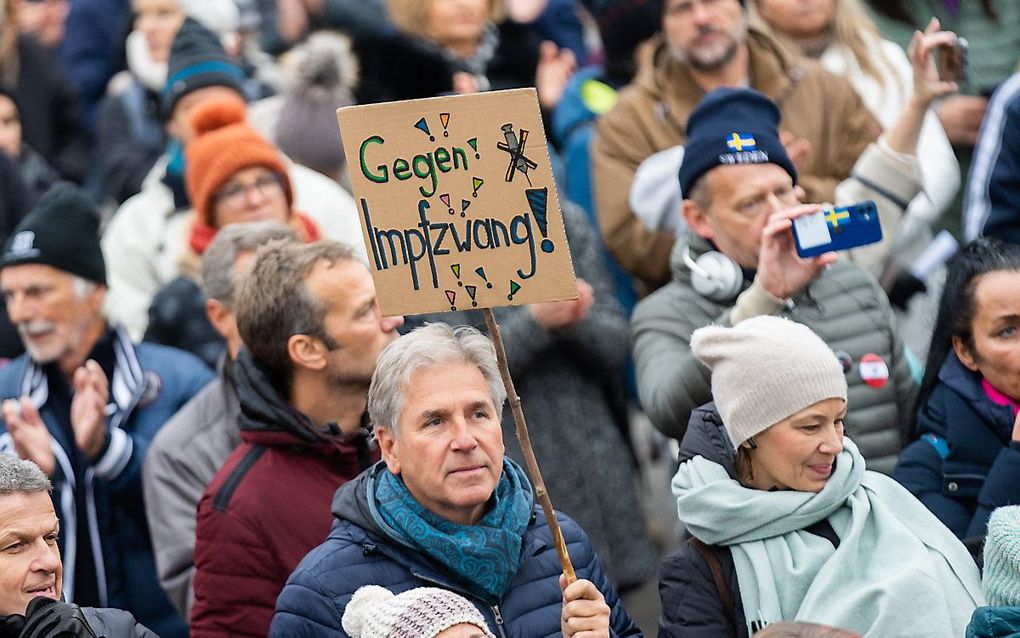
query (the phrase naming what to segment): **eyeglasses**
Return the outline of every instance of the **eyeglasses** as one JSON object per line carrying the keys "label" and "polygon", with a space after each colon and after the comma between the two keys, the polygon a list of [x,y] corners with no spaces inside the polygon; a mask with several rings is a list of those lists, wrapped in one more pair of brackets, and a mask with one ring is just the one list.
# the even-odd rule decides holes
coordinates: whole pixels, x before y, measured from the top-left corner
{"label": "eyeglasses", "polygon": [[278,194],[283,191],[283,176],[276,172],[261,176],[249,184],[235,183],[229,183],[217,191],[214,197],[217,204],[232,208],[240,208],[247,199],[251,190],[257,190],[261,195],[266,196]]}

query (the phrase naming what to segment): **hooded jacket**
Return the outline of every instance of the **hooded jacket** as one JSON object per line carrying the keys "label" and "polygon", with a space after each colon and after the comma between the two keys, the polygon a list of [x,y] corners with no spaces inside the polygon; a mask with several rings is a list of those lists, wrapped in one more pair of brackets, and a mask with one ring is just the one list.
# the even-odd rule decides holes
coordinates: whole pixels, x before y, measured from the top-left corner
{"label": "hooded jacket", "polygon": [[[669,281],[669,255],[675,239],[672,233],[648,229],[631,211],[628,198],[637,167],[652,154],[686,142],[687,119],[705,94],[685,66],[675,60],[666,41],[659,37],[644,49],[635,81],[620,91],[617,107],[600,118],[592,148],[596,210],[605,244],[621,266],[652,290]],[[847,176],[867,145],[876,139],[881,128],[847,81],[821,69],[816,63],[794,57],[770,37],[751,29],[747,40],[750,87],[776,101],[782,114],[780,128],[810,142],[812,151],[800,173],[799,183],[807,190],[807,202],[833,201],[834,187]]]}
{"label": "hooded jacket", "polygon": [[[424,555],[401,544],[387,535],[376,521],[370,502],[377,475],[388,470],[382,462],[339,489],[333,501],[333,527],[326,541],[306,556],[288,581],[278,600],[270,636],[280,638],[349,638],[342,628],[341,621],[346,606],[359,587],[369,584],[380,585],[397,594],[421,586],[438,587],[456,592],[472,601],[484,615],[491,631],[500,638],[535,638],[561,636],[562,595],[558,582],[562,569],[545,519],[537,505],[523,539],[520,565],[501,601],[495,607],[486,605],[459,583],[451,573]],[[583,531],[568,516],[557,514],[558,519],[577,577],[590,580],[602,593],[611,611],[610,637],[641,636],[603,573],[592,546]]]}
{"label": "hooded jacket", "polygon": [[896,466],[894,478],[910,491],[961,539],[985,536],[990,513],[998,506],[1020,504],[1020,443],[1010,441],[1015,418],[1009,405],[993,404],[981,387],[981,376],[965,368],[952,351],[939,371],[939,381],[917,415],[916,440],[903,451]]}
{"label": "hooded jacket", "polygon": [[199,505],[196,531],[194,593],[191,621],[191,636],[266,636],[277,597],[298,562],[328,534],[330,525],[329,504],[338,487],[355,476],[379,457],[364,428],[344,435],[334,422],[320,428],[284,400],[250,352],[243,348],[234,366],[241,409],[241,443],[227,459],[206,490]]}

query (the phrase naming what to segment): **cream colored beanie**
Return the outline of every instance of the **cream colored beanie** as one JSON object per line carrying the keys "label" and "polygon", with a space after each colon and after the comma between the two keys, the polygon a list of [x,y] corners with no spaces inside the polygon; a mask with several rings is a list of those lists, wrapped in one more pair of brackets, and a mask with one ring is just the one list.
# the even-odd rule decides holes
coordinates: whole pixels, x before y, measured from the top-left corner
{"label": "cream colored beanie", "polygon": [[695,357],[711,369],[712,396],[735,448],[749,438],[782,420],[820,401],[831,398],[847,399],[847,384],[841,364],[827,344],[806,326],[776,316],[759,316],[742,321],[734,327],[708,326],[694,331],[691,340],[691,348]]}
{"label": "cream colored beanie", "polygon": [[444,589],[422,587],[406,591],[397,595],[379,586],[367,585],[358,589],[346,607],[341,621],[344,631],[352,638],[433,638],[444,630],[459,624],[474,624],[486,638],[494,638],[481,613],[470,601],[455,593]]}

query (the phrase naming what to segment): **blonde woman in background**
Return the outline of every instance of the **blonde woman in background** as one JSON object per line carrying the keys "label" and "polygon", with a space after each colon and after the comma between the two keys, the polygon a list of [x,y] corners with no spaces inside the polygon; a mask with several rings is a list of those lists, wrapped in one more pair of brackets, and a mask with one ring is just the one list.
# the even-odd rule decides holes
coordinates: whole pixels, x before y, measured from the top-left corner
{"label": "blonde woman in background", "polygon": [[[751,20],[806,56],[817,60],[830,72],[845,77],[885,129],[891,127],[912,94],[912,76],[911,65],[903,49],[893,42],[882,39],[876,26],[858,0],[753,0],[748,3]],[[917,156],[921,161],[923,191],[910,204],[897,245],[912,257],[927,244],[931,224],[952,201],[960,185],[960,169],[944,129],[933,111],[928,111],[918,141]]]}

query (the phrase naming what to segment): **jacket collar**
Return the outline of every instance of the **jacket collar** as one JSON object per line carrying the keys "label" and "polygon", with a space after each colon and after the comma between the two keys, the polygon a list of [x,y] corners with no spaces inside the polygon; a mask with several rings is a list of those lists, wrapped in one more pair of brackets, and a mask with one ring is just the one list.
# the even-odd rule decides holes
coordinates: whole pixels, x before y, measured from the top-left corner
{"label": "jacket collar", "polygon": [[[658,35],[647,49],[640,50],[639,70],[634,83],[645,89],[653,98],[658,100],[659,117],[672,119],[686,138],[686,124],[691,113],[704,96],[705,91],[695,80],[688,66],[680,62],[674,57],[664,36]],[[752,27],[748,27],[749,81],[750,88],[760,92],[777,102],[781,107],[786,98],[805,73],[804,64],[772,37]]]}
{"label": "jacket collar", "polygon": [[995,423],[1009,430],[1013,423],[1012,409],[1008,406],[999,405],[991,401],[986,395],[981,385],[982,376],[966,368],[959,360],[955,353],[950,351],[938,374],[939,380],[962,397],[972,409],[976,412],[988,423]]}
{"label": "jacket collar", "polygon": [[[110,398],[116,406],[111,427],[118,425],[133,409],[144,392],[146,383],[144,373],[135,348],[126,330],[121,326],[114,326],[113,331],[113,344],[115,359],[114,371],[110,383]],[[49,399],[49,388],[46,374],[42,366],[29,358],[20,382],[21,394],[27,395],[35,408],[40,409]]]}

